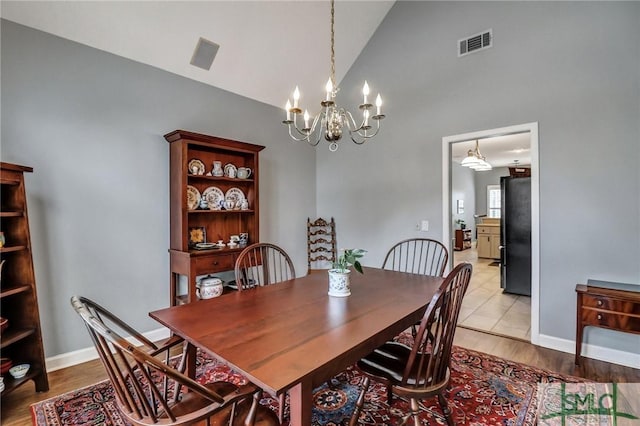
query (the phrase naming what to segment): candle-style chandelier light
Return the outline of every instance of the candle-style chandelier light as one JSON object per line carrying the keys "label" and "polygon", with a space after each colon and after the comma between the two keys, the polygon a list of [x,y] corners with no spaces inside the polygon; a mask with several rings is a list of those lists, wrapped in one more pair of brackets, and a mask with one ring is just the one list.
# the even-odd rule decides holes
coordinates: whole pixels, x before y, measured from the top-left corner
{"label": "candle-style chandelier light", "polygon": [[[380,127],[380,120],[386,117],[381,112],[382,99],[378,93],[375,103],[376,113],[372,115],[373,106],[368,100],[370,90],[366,80],[363,87],[363,103],[358,107],[362,112],[362,122],[358,125],[350,112],[338,106],[335,101],[336,95],[339,90],[335,80],[334,22],[334,0],[331,0],[331,60],[330,77],[325,87],[326,91],[326,98],[321,103],[322,109],[313,119],[310,126],[310,116],[307,110],[302,110],[299,105],[300,91],[296,85],[293,95],[293,106],[288,98],[286,105],[286,119],[282,123],[287,125],[290,137],[297,141],[305,141],[314,146],[318,145],[322,137],[329,143],[329,150],[335,152],[338,148],[338,143],[342,138],[344,130],[348,131],[350,137],[353,142],[360,145],[377,134]],[[373,120],[375,126],[371,125]]]}

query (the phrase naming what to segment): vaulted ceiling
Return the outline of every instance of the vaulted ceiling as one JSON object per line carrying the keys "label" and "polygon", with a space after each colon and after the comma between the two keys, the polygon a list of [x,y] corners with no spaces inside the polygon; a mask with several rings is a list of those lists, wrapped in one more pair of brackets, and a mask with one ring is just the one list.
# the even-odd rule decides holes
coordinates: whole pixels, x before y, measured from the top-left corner
{"label": "vaulted ceiling", "polygon": [[[305,99],[320,101],[330,70],[330,1],[74,1],[3,1],[0,11],[3,18],[226,90],[262,102],[283,108],[295,86],[299,85]],[[335,12],[336,80],[340,82],[386,15],[395,1],[350,1],[336,0]],[[200,36],[221,46],[209,71],[189,64]]]}
{"label": "vaulted ceiling", "polygon": [[[330,73],[330,1],[291,1],[11,1],[3,0],[0,4],[0,14],[3,18],[117,55],[146,64],[268,104],[282,108],[298,84],[305,105],[314,104],[324,98],[324,86]],[[376,0],[335,0],[335,33],[336,79],[340,82],[366,45],[395,2]],[[495,167],[511,165],[516,158],[521,164],[531,164],[527,137],[502,137],[481,143],[481,151]],[[220,45],[210,70],[205,70],[190,64],[200,37]],[[453,160],[460,162],[475,142],[453,144]]]}

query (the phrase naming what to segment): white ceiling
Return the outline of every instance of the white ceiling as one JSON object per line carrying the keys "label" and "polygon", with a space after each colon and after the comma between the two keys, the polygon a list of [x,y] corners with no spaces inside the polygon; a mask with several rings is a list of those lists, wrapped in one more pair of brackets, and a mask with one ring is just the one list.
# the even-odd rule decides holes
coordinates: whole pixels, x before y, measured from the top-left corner
{"label": "white ceiling", "polygon": [[[494,167],[513,167],[516,159],[519,165],[531,165],[530,133],[521,133],[519,134],[492,137],[479,140],[479,149],[481,154],[486,157],[486,161]],[[468,150],[475,150],[475,140],[470,141],[460,142],[452,144],[452,158],[454,162],[460,163],[467,155]]]}
{"label": "white ceiling", "polygon": [[[301,88],[301,105],[312,111],[318,109],[330,70],[330,1],[31,1],[10,1],[2,0],[0,13],[3,18],[220,88],[262,102],[283,108],[296,85]],[[335,33],[336,79],[340,83],[395,1],[351,1],[337,0],[335,7]],[[190,65],[193,53],[200,36],[221,46],[209,71]],[[369,81],[373,94],[377,93],[376,81]]]}
{"label": "white ceiling", "polygon": [[[243,1],[13,1],[1,0],[0,16],[6,19],[229,91],[239,95],[282,108],[296,85],[301,88],[301,107],[314,111],[324,96],[324,86],[329,76],[330,40],[330,4],[328,0],[318,1]],[[340,83],[395,1],[369,0],[336,0],[335,27],[336,80]],[[512,165],[516,159],[522,164],[530,164],[529,135],[500,136],[481,142],[480,150],[494,167]],[[221,46],[211,68],[207,71],[189,64],[200,36]],[[459,163],[474,146],[474,141],[453,144],[453,159]],[[381,92],[384,98],[384,88],[377,86],[375,81],[369,81],[372,93]]]}

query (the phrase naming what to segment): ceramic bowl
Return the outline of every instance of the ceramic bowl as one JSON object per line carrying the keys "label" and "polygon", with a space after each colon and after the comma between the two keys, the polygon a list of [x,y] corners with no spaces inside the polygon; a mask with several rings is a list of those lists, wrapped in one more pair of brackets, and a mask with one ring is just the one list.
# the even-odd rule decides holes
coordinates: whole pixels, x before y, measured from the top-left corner
{"label": "ceramic bowl", "polygon": [[9,369],[9,373],[16,379],[19,379],[25,376],[29,370],[30,366],[29,364],[19,364]]}
{"label": "ceramic bowl", "polygon": [[4,375],[8,372],[12,365],[12,363],[11,359],[5,357],[1,357],[3,358],[0,358],[0,374]]}

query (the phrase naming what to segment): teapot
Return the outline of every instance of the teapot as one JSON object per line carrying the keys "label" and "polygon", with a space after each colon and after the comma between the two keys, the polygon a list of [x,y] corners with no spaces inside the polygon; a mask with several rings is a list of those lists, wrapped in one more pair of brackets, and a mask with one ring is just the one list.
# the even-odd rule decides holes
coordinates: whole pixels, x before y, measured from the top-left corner
{"label": "teapot", "polygon": [[199,299],[207,299],[216,297],[220,296],[223,292],[223,281],[219,278],[211,275],[207,275],[206,277],[200,279],[196,285],[196,294]]}
{"label": "teapot", "polygon": [[239,167],[237,170],[237,177],[240,179],[247,179],[251,176],[252,172],[252,171],[250,168],[246,167]]}

